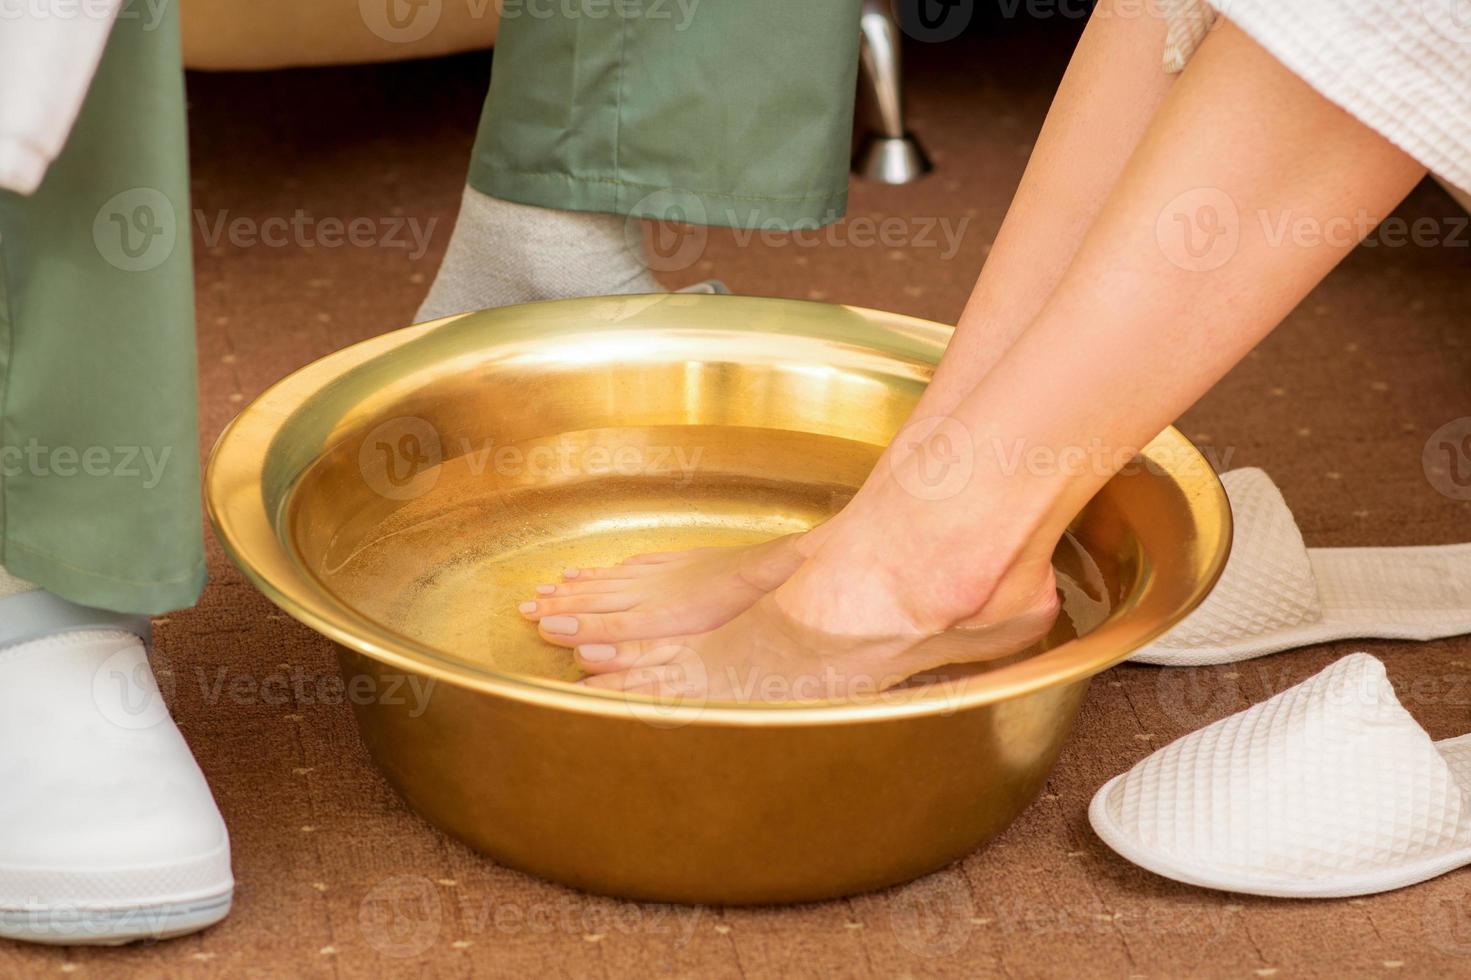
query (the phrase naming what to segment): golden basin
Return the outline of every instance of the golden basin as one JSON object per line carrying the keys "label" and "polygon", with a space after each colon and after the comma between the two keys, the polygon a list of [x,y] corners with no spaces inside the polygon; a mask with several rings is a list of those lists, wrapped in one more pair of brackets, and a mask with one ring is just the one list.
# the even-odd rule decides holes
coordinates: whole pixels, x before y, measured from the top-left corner
{"label": "golden basin", "polygon": [[341,350],[283,379],[242,412],[217,443],[206,480],[209,509],[222,542],[249,579],[286,612],[335,642],[363,738],[389,780],[428,820],[508,865],[591,891],[644,900],[728,903],[810,901],[899,883],[946,865],[1000,833],[1042,788],[1093,676],[1180,620],[1212,586],[1231,540],[1227,501],[1209,465],[1176,430],[1165,431],[1085,508],[1057,554],[1071,587],[1059,625],[1037,650],[983,667],[948,668],[884,693],[844,702],[769,704],[669,702],[579,688],[568,652],[544,644],[513,607],[563,567],[605,564],[637,551],[757,540],[819,522],[846,502],[920,393],[951,332],[938,324],[875,311],[802,302],[704,294],[587,299],[504,308],[416,325]]}

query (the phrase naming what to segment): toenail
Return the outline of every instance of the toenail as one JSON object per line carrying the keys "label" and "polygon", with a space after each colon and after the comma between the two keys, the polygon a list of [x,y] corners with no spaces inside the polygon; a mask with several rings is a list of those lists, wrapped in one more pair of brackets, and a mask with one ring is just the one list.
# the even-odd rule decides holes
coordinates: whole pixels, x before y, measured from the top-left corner
{"label": "toenail", "polygon": [[578,631],[578,622],[575,616],[550,616],[541,620],[541,626],[547,632],[560,635],[572,635]]}
{"label": "toenail", "polygon": [[536,593],[543,595],[552,595],[556,589],[556,585],[546,584],[536,586]]}
{"label": "toenail", "polygon": [[519,611],[524,614],[534,613],[537,608],[537,603],[533,601],[522,602],[518,607]]}
{"label": "toenail", "polygon": [[580,570],[577,568],[566,568],[563,573],[565,578],[576,578],[578,575]]}
{"label": "toenail", "polygon": [[606,644],[592,644],[577,647],[577,653],[583,660],[594,663],[600,663],[613,659],[616,655],[617,651],[615,646]]}

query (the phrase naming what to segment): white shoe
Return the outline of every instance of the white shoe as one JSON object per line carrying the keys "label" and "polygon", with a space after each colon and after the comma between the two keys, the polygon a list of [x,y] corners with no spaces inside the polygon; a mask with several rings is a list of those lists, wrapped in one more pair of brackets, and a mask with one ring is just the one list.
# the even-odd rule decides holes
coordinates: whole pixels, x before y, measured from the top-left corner
{"label": "white shoe", "polygon": [[1262,469],[1242,468],[1221,475],[1234,518],[1231,554],[1219,581],[1199,607],[1165,635],[1131,655],[1130,661],[1170,666],[1193,666],[1234,662],[1294,648],[1352,638],[1428,640],[1471,633],[1471,545],[1308,548],[1280,491]]}
{"label": "white shoe", "polygon": [[[47,593],[29,593],[0,600],[0,937],[45,943],[110,945],[186,934],[216,923],[229,913],[233,893],[228,834],[206,782],[161,698],[145,652],[146,623],[133,628],[126,618],[83,610]],[[96,628],[76,628],[90,617]]]}
{"label": "white shoe", "polygon": [[1089,809],[1090,821],[1102,840],[1126,859],[1161,876],[1209,888],[1275,897],[1334,898],[1370,894],[1407,886],[1471,864],[1471,735],[1435,742],[1399,703],[1379,660],[1359,652],[1343,658],[1311,678],[1251,708],[1207,726],[1160,749],[1099,789]]}

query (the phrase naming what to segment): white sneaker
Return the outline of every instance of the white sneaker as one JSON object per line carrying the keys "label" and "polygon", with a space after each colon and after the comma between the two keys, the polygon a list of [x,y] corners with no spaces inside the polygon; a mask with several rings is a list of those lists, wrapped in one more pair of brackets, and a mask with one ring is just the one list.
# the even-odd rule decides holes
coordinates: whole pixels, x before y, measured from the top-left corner
{"label": "white sneaker", "polygon": [[[182,935],[218,922],[228,914],[234,892],[227,831],[204,778],[162,700],[145,651],[146,623],[131,630],[126,618],[82,610],[47,593],[30,593],[0,600],[0,936],[41,943],[110,945]],[[88,617],[100,628],[74,628]],[[70,616],[73,628],[53,631]]]}

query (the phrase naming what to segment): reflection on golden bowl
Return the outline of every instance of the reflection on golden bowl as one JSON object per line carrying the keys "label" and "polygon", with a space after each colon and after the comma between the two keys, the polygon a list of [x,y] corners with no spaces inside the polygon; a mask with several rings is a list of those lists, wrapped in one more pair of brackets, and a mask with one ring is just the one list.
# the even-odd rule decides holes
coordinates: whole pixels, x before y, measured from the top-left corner
{"label": "reflection on golden bowl", "polygon": [[942,671],[879,696],[833,704],[669,703],[578,688],[568,653],[542,643],[514,606],[564,567],[607,563],[637,551],[752,541],[812,525],[843,506],[914,403],[950,335],[947,327],[906,317],[825,304],[725,296],[677,295],[587,299],[504,308],[414,326],[344,349],[289,376],[244,410],[220,438],[209,467],[206,497],[221,540],[247,576],[282,609],[335,642],[364,739],[388,778],[426,818],[506,864],[592,891],[638,899],[722,903],[806,901],[878,888],[938,869],[1000,833],[1042,788],[1092,676],[1183,618],[1208,590],[1224,561],[1231,533],[1226,499],[1210,467],[1180,434],[1169,429],[1087,506],[1060,555],[1107,617],[1076,639],[1066,618],[1039,649],[1000,664]]}

